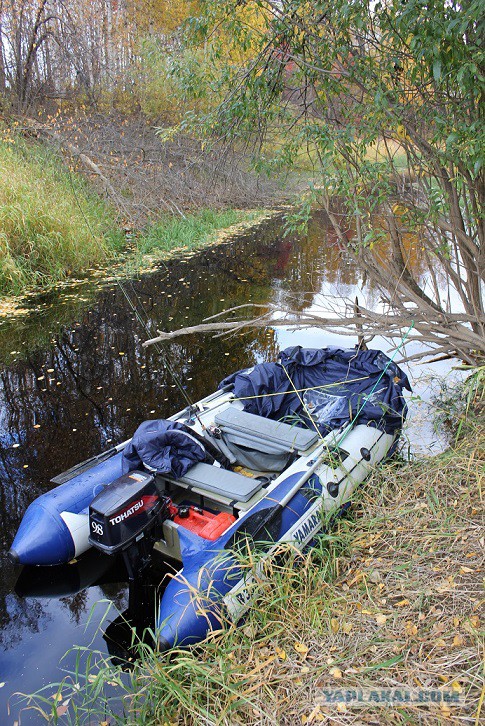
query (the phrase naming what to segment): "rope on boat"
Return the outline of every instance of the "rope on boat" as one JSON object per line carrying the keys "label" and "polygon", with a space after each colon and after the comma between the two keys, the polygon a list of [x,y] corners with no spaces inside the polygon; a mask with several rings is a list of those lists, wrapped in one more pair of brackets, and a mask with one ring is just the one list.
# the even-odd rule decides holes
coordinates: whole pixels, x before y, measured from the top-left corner
{"label": "rope on boat", "polygon": [[305,412],[306,413],[322,443],[324,442],[324,438],[316,422],[309,411],[303,399],[300,395],[300,391],[296,389],[296,388],[285,366],[282,365],[284,371],[293,388],[293,391],[297,396]]}
{"label": "rope on boat", "polygon": [[365,405],[374,392],[376,388],[397,354],[404,345],[414,327],[414,320],[412,320],[411,324],[398,345],[376,381],[370,392],[364,397],[362,402],[358,409],[354,418],[345,428],[341,435],[336,442],[336,446],[340,448],[341,442],[345,439],[352,429]]}
{"label": "rope on boat", "polygon": [[318,390],[341,386],[344,383],[352,383],[362,381],[371,377],[369,376],[363,376],[361,377],[352,379],[348,379],[344,381],[339,381],[332,383],[319,385],[321,386],[308,387],[297,389],[293,387],[293,391],[285,391],[261,394],[256,394],[249,396],[234,397],[232,401],[240,401],[277,396],[293,395],[295,393],[303,393],[307,391]]}
{"label": "rope on boat", "polygon": [[[336,443],[336,447],[338,448],[353,428],[358,420],[360,414],[390,366],[393,362],[396,355],[404,345],[414,326],[414,319],[391,356],[368,394],[364,396],[360,404],[354,417],[344,429],[341,434]],[[309,411],[300,393],[309,390],[315,390],[319,388],[325,388],[363,380],[371,376],[367,376],[347,381],[338,382],[324,386],[305,389],[298,389],[296,388],[286,367],[282,364],[283,369],[294,390],[283,393],[296,393],[304,410],[315,429],[322,443],[328,445],[316,422]],[[283,395],[281,394],[268,394],[271,395]]]}

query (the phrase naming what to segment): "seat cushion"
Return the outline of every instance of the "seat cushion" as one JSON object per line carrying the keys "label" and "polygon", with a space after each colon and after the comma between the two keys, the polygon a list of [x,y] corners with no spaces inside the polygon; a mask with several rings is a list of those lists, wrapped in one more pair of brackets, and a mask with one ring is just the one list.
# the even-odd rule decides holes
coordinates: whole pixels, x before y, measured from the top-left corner
{"label": "seat cushion", "polygon": [[205,491],[223,496],[235,501],[246,502],[254,496],[262,487],[262,481],[248,477],[205,463],[199,463],[191,467],[184,476],[176,480],[176,484],[182,484],[192,488],[194,487]]}
{"label": "seat cushion", "polygon": [[257,450],[270,453],[295,451],[304,452],[316,443],[319,437],[316,431],[265,418],[261,416],[243,411],[230,405],[215,416],[215,422],[226,434],[230,434],[231,440],[247,447],[252,447]]}

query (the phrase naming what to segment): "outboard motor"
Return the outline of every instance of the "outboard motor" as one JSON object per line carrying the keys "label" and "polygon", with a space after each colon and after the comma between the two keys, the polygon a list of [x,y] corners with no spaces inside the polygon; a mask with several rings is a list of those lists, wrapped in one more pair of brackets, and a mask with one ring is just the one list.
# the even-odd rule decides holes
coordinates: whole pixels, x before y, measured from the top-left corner
{"label": "outboard motor", "polygon": [[93,500],[89,508],[90,544],[105,553],[112,555],[122,552],[128,572],[130,582],[134,581],[148,563],[153,544],[160,537],[163,522],[171,516],[171,499],[158,493],[153,475],[147,472],[131,471],[114,481]]}

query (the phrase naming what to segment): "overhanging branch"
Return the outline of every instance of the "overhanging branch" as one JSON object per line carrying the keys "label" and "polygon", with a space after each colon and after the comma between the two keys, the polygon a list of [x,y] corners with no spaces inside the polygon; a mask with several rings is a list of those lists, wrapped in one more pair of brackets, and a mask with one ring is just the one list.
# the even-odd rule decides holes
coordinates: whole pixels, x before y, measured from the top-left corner
{"label": "overhanging branch", "polygon": [[[485,341],[470,328],[470,316],[464,313],[429,315],[429,311],[410,310],[403,313],[389,313],[375,312],[359,306],[357,312],[349,306],[348,312],[338,317],[324,313],[288,310],[282,311],[275,306],[267,305],[265,313],[251,319],[235,319],[220,321],[222,315],[233,315],[240,307],[230,309],[199,324],[169,332],[159,331],[158,336],[144,342],[143,347],[172,340],[185,335],[213,333],[215,337],[239,334],[243,331],[257,328],[282,326],[302,329],[316,327],[330,333],[337,333],[356,336],[368,341],[377,335],[395,339],[401,339],[408,332],[408,340],[417,340],[423,344],[423,351],[412,355],[413,359],[426,357],[438,353],[447,353],[455,355],[473,366],[485,357]],[[479,320],[481,325],[485,325],[485,320]]]}

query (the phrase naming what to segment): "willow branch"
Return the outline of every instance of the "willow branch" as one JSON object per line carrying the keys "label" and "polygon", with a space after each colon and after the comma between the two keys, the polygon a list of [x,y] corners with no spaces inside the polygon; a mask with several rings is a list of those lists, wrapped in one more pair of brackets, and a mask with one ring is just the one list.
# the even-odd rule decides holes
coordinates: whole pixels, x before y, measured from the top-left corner
{"label": "willow branch", "polygon": [[[429,345],[430,349],[413,355],[412,360],[443,352],[457,355],[465,361],[472,364],[484,357],[485,342],[482,336],[476,334],[470,326],[470,317],[465,313],[446,314],[440,313],[430,316],[428,310],[405,310],[401,313],[378,313],[359,306],[357,311],[337,317],[310,312],[289,310],[281,311],[270,305],[267,312],[252,319],[221,321],[217,319],[221,314],[211,317],[211,321],[169,332],[158,331],[158,336],[144,342],[142,346],[147,347],[156,343],[169,341],[182,336],[212,332],[215,336],[239,334],[243,329],[256,329],[267,327],[289,326],[299,329],[318,327],[326,331],[361,337],[380,335],[389,338],[402,338],[403,331],[408,331],[408,340],[416,340],[425,345]],[[243,307],[252,307],[245,304],[224,312],[229,315]]]}

